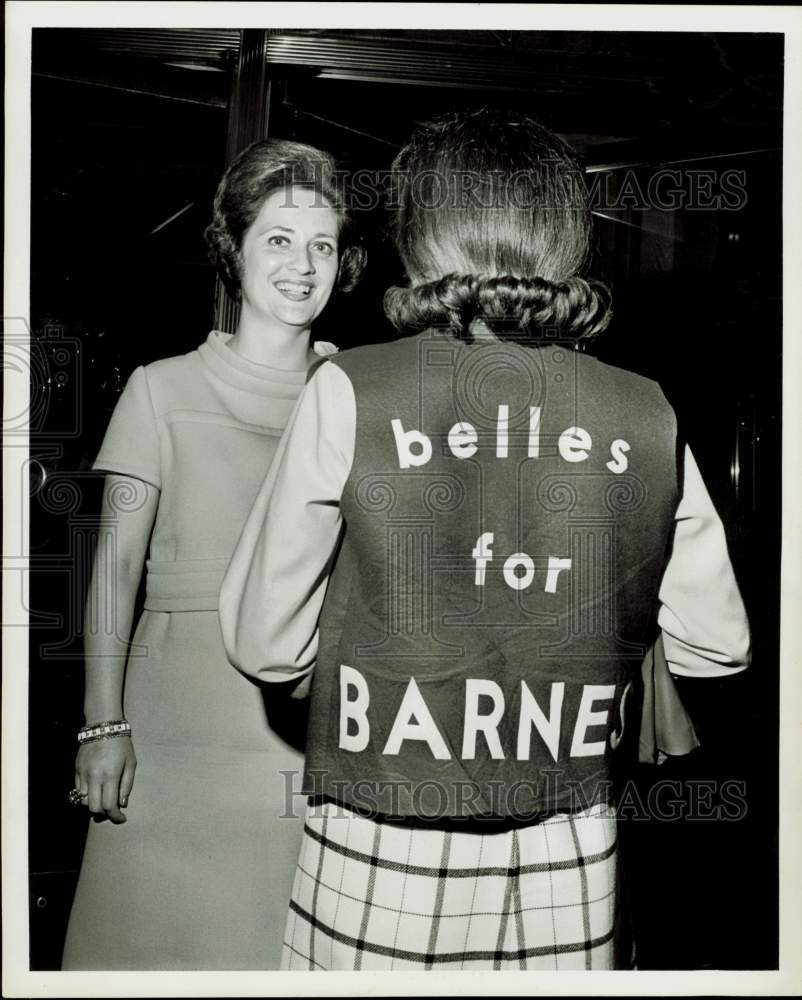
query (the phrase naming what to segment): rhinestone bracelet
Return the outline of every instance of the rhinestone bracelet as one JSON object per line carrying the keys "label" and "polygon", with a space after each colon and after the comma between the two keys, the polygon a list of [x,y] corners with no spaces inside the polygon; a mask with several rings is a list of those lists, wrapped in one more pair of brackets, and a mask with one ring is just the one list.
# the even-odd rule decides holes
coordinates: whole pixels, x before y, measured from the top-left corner
{"label": "rhinestone bracelet", "polygon": [[91,726],[85,726],[80,729],[77,736],[79,744],[105,739],[120,737],[130,736],[131,732],[131,726],[129,722],[123,719],[104,722]]}

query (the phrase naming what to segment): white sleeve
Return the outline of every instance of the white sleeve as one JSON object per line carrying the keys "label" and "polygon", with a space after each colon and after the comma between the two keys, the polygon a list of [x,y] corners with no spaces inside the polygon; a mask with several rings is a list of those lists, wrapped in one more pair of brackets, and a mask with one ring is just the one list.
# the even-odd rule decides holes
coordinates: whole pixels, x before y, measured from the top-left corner
{"label": "white sleeve", "polygon": [[243,529],[222,586],[219,607],[223,639],[229,660],[242,672],[265,681],[283,681],[307,676],[314,668],[318,643],[318,618],[327,587],[330,564],[342,527],[339,502],[353,462],[356,415],[354,394],[350,380],[336,364],[323,363],[301,393],[266,478]]}
{"label": "white sleeve", "polygon": [[683,495],[676,513],[673,549],[661,583],[659,594],[661,605],[658,615],[658,624],[662,630],[665,655],[670,671],[677,675],[703,677],[725,676],[744,669],[749,665],[751,652],[749,628],[745,609],[729,557],[723,525],[710,498],[690,448],[685,449]]}

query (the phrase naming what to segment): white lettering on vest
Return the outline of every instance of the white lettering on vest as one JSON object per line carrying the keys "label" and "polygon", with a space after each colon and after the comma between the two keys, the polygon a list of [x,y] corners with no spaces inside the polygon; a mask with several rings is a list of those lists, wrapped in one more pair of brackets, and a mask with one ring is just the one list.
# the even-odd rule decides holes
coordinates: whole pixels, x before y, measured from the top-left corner
{"label": "white lettering on vest", "polygon": [[[524,590],[532,584],[535,574],[534,560],[526,553],[520,552],[511,555],[506,559],[503,568],[503,577],[507,585],[514,590]],[[471,554],[475,564],[475,586],[484,586],[486,582],[486,568],[493,558],[492,546],[494,539],[494,532],[486,532],[479,536]],[[571,570],[572,559],[549,556],[544,592],[556,593],[559,574],[564,570]],[[516,571],[522,567],[524,571],[520,576]]]}
{"label": "white lettering on vest", "polygon": [[620,728],[611,732],[609,741],[611,749],[616,750],[623,736],[625,725],[625,706],[626,700],[632,689],[632,682],[628,682],[620,699],[619,706]]}
{"label": "white lettering on vest", "polygon": [[497,431],[497,439],[496,456],[500,458],[508,458],[508,437],[509,415],[509,407],[503,404],[498,406]]}
{"label": "white lettering on vest", "polygon": [[591,435],[581,427],[571,427],[562,432],[558,441],[558,449],[562,458],[568,462],[577,463],[587,459],[592,445]]}
{"label": "white lettering on vest", "polygon": [[628,460],[624,455],[631,450],[630,445],[624,439],[615,439],[610,446],[610,453],[613,460],[606,462],[606,466],[612,473],[619,474],[625,472],[628,467]]}
{"label": "white lettering on vest", "polygon": [[562,570],[571,570],[572,560],[550,556],[548,564],[546,581],[544,591],[550,593],[556,593],[558,576]]}
{"label": "white lettering on vest", "polygon": [[521,699],[517,743],[517,760],[529,760],[530,754],[531,728],[534,726],[556,762],[559,755],[559,743],[561,723],[561,717],[565,686],[565,682],[554,682],[551,686],[549,713],[548,718],[537,702],[525,681],[521,679]]}
{"label": "white lettering on vest", "polygon": [[539,458],[539,440],[541,413],[541,407],[530,407],[529,441],[528,442],[528,458]]}
{"label": "white lettering on vest", "polygon": [[451,757],[445,742],[414,679],[410,678],[406,690],[383,751],[385,755],[398,755],[405,740],[423,741],[427,743],[435,759],[446,760]]}
{"label": "white lettering on vest", "polygon": [[[532,734],[534,729],[554,762],[559,762],[563,720],[568,728],[572,725],[570,757],[602,756],[608,744],[614,750],[620,745],[624,730],[627,702],[632,690],[632,682],[626,685],[617,704],[600,710],[593,707],[599,702],[610,702],[615,698],[616,684],[583,685],[575,717],[571,711],[565,719],[565,681],[538,684],[539,702],[526,680],[521,679],[516,746],[507,749],[519,761],[543,759],[544,753],[540,746],[532,747]],[[497,682],[482,678],[465,678],[464,683],[464,706],[461,760],[477,759],[477,737],[481,734],[485,741],[478,756],[504,761],[506,755],[499,736],[499,727],[506,711],[504,691]],[[414,677],[409,677],[382,753],[387,756],[400,756],[407,740],[427,743],[434,760],[450,760],[457,739],[447,742]],[[350,752],[363,752],[368,748],[372,729],[367,716],[370,700],[368,681],[359,670],[342,664],[340,668],[340,700],[339,747]],[[588,742],[588,730],[593,727],[611,728],[604,740]],[[480,700],[483,696],[491,701],[489,709],[480,714]],[[609,727],[611,710],[618,714],[617,725]],[[374,706],[374,715],[383,715],[382,708]],[[358,730],[349,735],[349,722]],[[548,697],[548,714],[543,708]],[[374,683],[381,685],[381,678],[375,678]],[[512,736],[512,720],[509,729]]]}
{"label": "white lettering on vest", "polygon": [[[503,691],[497,683],[483,679],[466,679],[464,724],[463,731],[462,759],[473,760],[476,756],[476,737],[479,732],[483,733],[492,759],[505,759],[496,727],[504,714],[505,705]],[[479,715],[479,699],[482,694],[490,697],[493,702],[493,707],[490,713],[485,715]]]}
{"label": "white lettering on vest", "polygon": [[494,533],[490,532],[485,532],[478,538],[472,554],[476,564],[475,581],[475,585],[480,586],[485,586],[486,568],[487,564],[492,560],[492,552],[491,547],[494,540]]}
{"label": "white lettering on vest", "polygon": [[[508,586],[516,590],[521,590],[530,586],[534,578],[535,569],[533,560],[525,553],[516,553],[509,556],[504,563],[503,571],[504,579]],[[515,571],[518,566],[524,567],[524,572],[522,576],[518,576]]]}
{"label": "white lettering on vest", "polygon": [[[367,748],[370,736],[370,728],[367,718],[367,711],[369,704],[369,690],[366,680],[358,670],[343,664],[340,667],[340,709],[339,748],[359,753]],[[355,735],[348,735],[348,720],[354,720],[357,724],[357,731]],[[356,698],[349,700],[348,694],[349,689],[356,689]]]}
{"label": "white lettering on vest", "polygon": [[613,699],[615,692],[615,685],[584,685],[572,738],[570,757],[581,757],[601,755],[605,752],[606,740],[589,743],[585,742],[586,731],[589,727],[606,725],[609,713],[609,708],[603,711],[593,711],[593,702]]}
{"label": "white lettering on vest", "polygon": [[[391,423],[401,470],[424,465],[432,458],[432,447],[430,439],[424,434],[417,430],[404,431],[401,420],[392,418]],[[421,449],[418,454],[413,453],[412,444],[417,444]]]}
{"label": "white lettering on vest", "polygon": [[471,457],[476,453],[478,436],[473,426],[466,422],[457,422],[450,430],[448,434],[448,445],[453,455],[459,459],[466,459]]}
{"label": "white lettering on vest", "polygon": [[[391,423],[400,469],[407,469],[426,465],[432,458],[433,448],[430,436],[417,429],[404,430],[401,419],[393,418]],[[558,452],[562,459],[571,463],[579,463],[588,459],[592,446],[592,437],[586,429],[576,426],[566,428],[560,435],[557,442]],[[447,443],[451,453],[456,459],[465,460],[477,454],[479,435],[475,427],[468,421],[459,421],[450,428],[447,435]],[[507,459],[509,454],[509,404],[499,404],[497,410],[497,420],[495,454],[497,458]],[[610,460],[605,463],[607,469],[614,474],[622,474],[629,466],[629,460],[626,456],[632,446],[624,439],[616,437],[609,446]],[[541,406],[530,406],[527,458],[540,458],[540,438],[542,411]]]}

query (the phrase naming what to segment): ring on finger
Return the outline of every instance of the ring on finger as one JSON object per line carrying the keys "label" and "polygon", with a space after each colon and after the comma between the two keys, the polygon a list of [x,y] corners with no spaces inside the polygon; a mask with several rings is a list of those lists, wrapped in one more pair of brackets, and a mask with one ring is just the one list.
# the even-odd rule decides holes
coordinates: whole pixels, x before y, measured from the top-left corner
{"label": "ring on finger", "polygon": [[68,800],[71,805],[77,806],[82,804],[88,797],[88,793],[82,793],[78,788],[72,788],[68,794]]}

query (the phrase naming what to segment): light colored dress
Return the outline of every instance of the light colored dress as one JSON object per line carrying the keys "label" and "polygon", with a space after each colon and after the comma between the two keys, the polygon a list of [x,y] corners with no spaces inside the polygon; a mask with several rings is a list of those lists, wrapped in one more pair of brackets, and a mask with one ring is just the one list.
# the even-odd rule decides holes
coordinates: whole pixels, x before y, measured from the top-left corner
{"label": "light colored dress", "polygon": [[[269,685],[267,691],[229,666],[220,634],[216,599],[225,568],[308,373],[273,369],[244,360],[226,346],[228,335],[213,331],[198,350],[135,370],[118,404],[94,468],[143,480],[161,490],[147,568],[147,596],[126,670],[124,710],[132,726],[138,766],[126,824],[91,823],[65,946],[63,969],[277,969],[287,909],[301,835],[304,798],[291,794],[301,786],[302,754],[279,734],[303,747],[305,701],[288,697],[292,685]],[[316,345],[319,355],[336,350],[330,345]]]}

